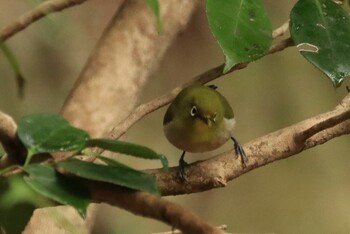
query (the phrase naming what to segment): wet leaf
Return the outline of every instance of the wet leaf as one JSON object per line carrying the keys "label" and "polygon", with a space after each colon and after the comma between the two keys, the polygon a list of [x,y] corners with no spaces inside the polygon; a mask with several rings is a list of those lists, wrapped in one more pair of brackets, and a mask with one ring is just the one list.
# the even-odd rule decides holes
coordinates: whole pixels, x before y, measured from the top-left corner
{"label": "wet leaf", "polygon": [[340,6],[330,0],[299,0],[292,10],[290,17],[290,31],[292,38],[300,52],[305,58],[328,76],[337,88],[342,82],[350,73],[350,18],[346,11]]}
{"label": "wet leaf", "polygon": [[270,47],[272,40],[272,26],[261,1],[259,0],[207,0],[207,16],[210,28],[214,36],[217,40],[224,53],[226,60],[224,71],[225,72],[229,71],[233,66],[239,63],[254,61],[265,55]]}
{"label": "wet leaf", "polygon": [[58,115],[52,114],[32,114],[21,119],[18,124],[18,135],[23,144],[25,145],[31,155],[41,153],[63,151],[73,151],[80,150],[85,147],[86,142],[89,138],[89,134],[82,130],[72,127],[65,119]]}

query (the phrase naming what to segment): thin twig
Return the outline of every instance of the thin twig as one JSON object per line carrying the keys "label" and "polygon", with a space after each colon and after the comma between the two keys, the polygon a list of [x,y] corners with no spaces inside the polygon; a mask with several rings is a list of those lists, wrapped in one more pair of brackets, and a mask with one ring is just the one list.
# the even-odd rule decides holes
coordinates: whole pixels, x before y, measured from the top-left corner
{"label": "thin twig", "polygon": [[61,11],[67,8],[71,7],[75,5],[81,4],[87,0],[47,0],[36,7],[30,11],[23,15],[15,21],[8,25],[4,27],[0,30],[0,41],[4,41],[19,32],[23,30],[36,21],[42,18],[51,13]]}
{"label": "thin twig", "polygon": [[272,32],[272,38],[274,39],[278,37],[282,36],[288,31],[289,27],[289,25],[290,21],[288,21],[290,20],[286,21],[283,25],[276,29]]}
{"label": "thin twig", "polygon": [[[169,92],[169,93],[156,98],[148,103],[142,104],[135,109],[127,118],[115,127],[107,134],[107,138],[116,139],[120,138],[125,132],[139,120],[148,114],[170,103],[183,88],[195,83],[205,84],[215,79],[227,74],[244,68],[248,66],[249,62],[245,63],[240,63],[231,68],[228,72],[224,74],[223,71],[225,64],[222,64],[207,71],[195,77],[190,81],[175,88]],[[269,50],[267,54],[272,54],[283,50],[294,45],[294,44],[291,38],[287,38],[272,46]],[[284,24],[273,32],[273,38],[283,35],[288,29],[288,21]]]}
{"label": "thin twig", "polygon": [[295,141],[298,142],[305,142],[305,141],[321,131],[334,126],[346,120],[350,119],[350,109],[338,115],[331,118],[327,119],[312,126],[308,128],[303,131],[299,132],[296,134],[295,135]]}

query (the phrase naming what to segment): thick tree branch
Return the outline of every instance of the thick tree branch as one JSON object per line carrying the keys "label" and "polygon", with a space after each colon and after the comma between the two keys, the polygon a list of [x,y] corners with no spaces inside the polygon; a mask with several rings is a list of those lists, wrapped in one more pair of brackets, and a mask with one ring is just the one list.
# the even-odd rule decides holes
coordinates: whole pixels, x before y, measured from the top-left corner
{"label": "thick tree branch", "polygon": [[188,178],[186,182],[180,181],[177,167],[171,168],[167,174],[161,170],[149,170],[148,172],[155,176],[161,189],[163,195],[175,195],[199,192],[219,187],[226,186],[229,181],[243,174],[272,162],[289,157],[309,148],[322,144],[338,136],[346,134],[350,134],[350,94],[348,94],[338,106],[333,110],[311,118],[264,136],[251,141],[244,145],[249,161],[246,168],[242,168],[240,161],[236,159],[234,150],[229,151],[208,160],[195,162],[187,167]]}
{"label": "thick tree branch", "polygon": [[156,20],[151,10],[144,1],[134,0],[129,0],[124,2],[120,10],[114,16],[92,53],[74,87],[66,101],[62,110],[62,115],[72,124],[89,132],[92,137],[102,137],[108,129],[129,115],[136,105],[144,85],[152,73],[157,67],[165,52],[179,31],[183,30],[186,26],[198,1],[178,0],[164,0],[160,1],[163,32],[159,33],[156,26]]}
{"label": "thick tree branch", "polygon": [[33,23],[51,13],[55,12],[60,11],[78,4],[81,4],[87,0],[49,0],[40,4],[36,7],[30,11],[23,15],[18,19],[12,23],[4,27],[0,31],[0,41],[4,41],[19,32],[23,30]]}

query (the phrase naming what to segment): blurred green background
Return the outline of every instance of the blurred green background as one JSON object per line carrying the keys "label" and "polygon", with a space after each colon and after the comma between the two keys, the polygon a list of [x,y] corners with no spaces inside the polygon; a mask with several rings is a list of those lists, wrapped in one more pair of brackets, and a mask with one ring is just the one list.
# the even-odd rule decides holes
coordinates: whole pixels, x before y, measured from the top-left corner
{"label": "blurred green background", "polygon": [[[350,233],[350,189],[349,136],[342,136],[322,145],[287,159],[279,161],[253,171],[229,183],[227,187],[200,193],[166,198],[186,207],[213,224],[219,225],[226,224],[229,232],[286,233]],[[58,112],[91,51],[107,23],[120,4],[119,0],[95,0],[50,16],[42,20],[7,41],[17,58],[26,79],[25,99],[18,98],[14,75],[3,55],[0,55],[0,110],[12,115],[17,119],[26,114],[37,112]],[[345,86],[350,84],[347,79],[341,88],[335,90],[330,80],[305,60],[294,47],[266,57],[249,65],[246,69],[225,76],[211,83],[219,86],[219,90],[232,104],[237,120],[236,136],[242,143],[297,122],[332,109],[346,94]],[[211,68],[224,62],[221,51],[209,31],[205,14],[205,6],[203,1],[186,30],[181,33],[169,49],[158,70],[152,76],[145,88],[142,100],[147,101],[167,92],[174,87]],[[101,205],[96,208],[95,220],[90,225],[92,233],[148,233],[166,231],[171,228],[157,221],[136,216],[120,209],[106,205]],[[143,144],[167,155],[172,166],[177,164],[181,152],[166,141],[162,129],[162,119],[166,108],[162,108],[143,119],[126,133],[126,140]],[[0,27],[5,26],[30,9],[40,1],[1,1]],[[289,13],[295,1],[277,1],[265,0],[265,4],[274,28],[278,27],[288,19]],[[159,163],[129,159],[129,164],[141,169],[160,167]],[[208,157],[231,148],[231,144],[227,144],[223,147],[204,156]],[[204,159],[195,154],[187,154],[187,162]]]}

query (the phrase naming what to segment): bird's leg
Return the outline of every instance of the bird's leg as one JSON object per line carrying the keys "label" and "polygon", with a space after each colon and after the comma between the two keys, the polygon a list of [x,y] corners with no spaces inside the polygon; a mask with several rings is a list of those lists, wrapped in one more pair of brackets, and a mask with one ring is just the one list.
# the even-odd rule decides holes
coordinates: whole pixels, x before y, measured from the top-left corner
{"label": "bird's leg", "polygon": [[241,158],[242,163],[242,167],[245,168],[246,166],[247,161],[248,163],[248,157],[247,157],[243,148],[237,140],[233,137],[231,137],[231,138],[234,143],[234,147],[236,155],[236,156]]}
{"label": "bird's leg", "polygon": [[186,151],[183,151],[183,152],[180,158],[179,163],[179,171],[180,179],[184,181],[185,179],[186,181],[186,175],[185,168],[188,164],[185,162],[184,158]]}

